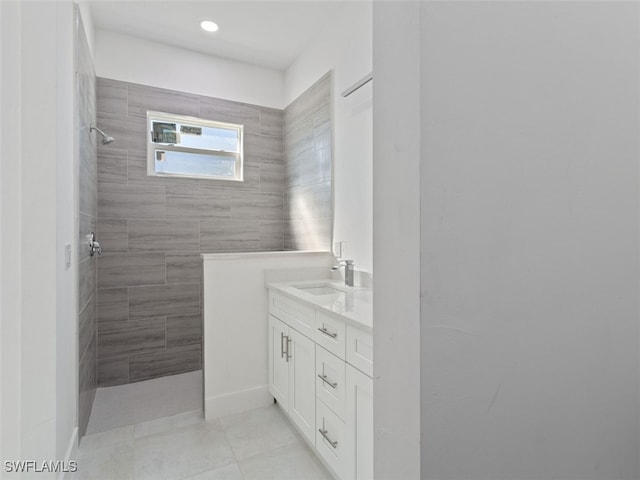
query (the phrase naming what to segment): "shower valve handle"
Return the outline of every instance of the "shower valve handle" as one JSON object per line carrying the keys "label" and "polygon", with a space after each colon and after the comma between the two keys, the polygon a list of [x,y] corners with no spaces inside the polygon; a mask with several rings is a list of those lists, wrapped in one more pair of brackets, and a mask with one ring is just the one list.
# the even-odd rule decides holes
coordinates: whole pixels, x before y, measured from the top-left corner
{"label": "shower valve handle", "polygon": [[89,239],[89,242],[90,256],[94,256],[95,254],[100,255],[102,250],[100,245],[98,241],[95,240],[95,234],[96,233],[92,232],[88,235]]}

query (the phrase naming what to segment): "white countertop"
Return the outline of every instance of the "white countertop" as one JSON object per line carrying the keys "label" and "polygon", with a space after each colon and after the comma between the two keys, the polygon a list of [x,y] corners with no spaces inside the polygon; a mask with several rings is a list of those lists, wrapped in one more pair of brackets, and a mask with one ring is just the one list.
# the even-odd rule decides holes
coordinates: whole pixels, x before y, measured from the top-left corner
{"label": "white countertop", "polygon": [[[349,324],[371,332],[373,327],[372,316],[372,303],[373,293],[371,288],[345,286],[343,282],[338,282],[326,280],[303,281],[268,283],[267,288],[292,298],[303,302],[316,308],[341,317]],[[312,287],[315,286],[328,286],[341,292],[322,295],[316,295],[296,287]]]}

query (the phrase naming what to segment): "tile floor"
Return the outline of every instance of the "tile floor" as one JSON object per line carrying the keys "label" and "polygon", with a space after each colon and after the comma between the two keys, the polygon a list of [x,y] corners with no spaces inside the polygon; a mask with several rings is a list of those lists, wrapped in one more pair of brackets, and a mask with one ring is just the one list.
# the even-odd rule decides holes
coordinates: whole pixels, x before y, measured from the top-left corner
{"label": "tile floor", "polygon": [[[211,421],[204,421],[201,409],[194,410],[86,435],[81,442],[77,457],[78,471],[70,477],[74,480],[146,480],[270,480],[332,480],[331,476],[277,406],[272,405]],[[136,411],[144,411],[145,397],[139,392],[125,398],[142,406]],[[144,386],[141,390],[158,394],[155,383],[152,387]],[[121,405],[128,413],[132,407],[125,402]],[[99,408],[94,411],[101,418],[106,418]],[[134,418],[133,414],[127,413],[123,417]],[[116,419],[111,423],[122,423]],[[115,411],[110,404],[109,411]]]}
{"label": "tile floor", "polygon": [[101,388],[97,390],[86,434],[102,432],[123,426],[136,424],[159,418],[170,416],[178,413],[202,409],[203,399],[203,387],[202,370],[123,385]]}

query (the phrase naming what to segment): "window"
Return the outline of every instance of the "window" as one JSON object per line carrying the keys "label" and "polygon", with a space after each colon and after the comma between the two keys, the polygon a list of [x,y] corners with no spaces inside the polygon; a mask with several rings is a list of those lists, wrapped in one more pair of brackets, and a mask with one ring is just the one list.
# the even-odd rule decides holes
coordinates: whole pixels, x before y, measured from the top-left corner
{"label": "window", "polygon": [[191,117],[148,111],[147,115],[149,136],[147,167],[148,175],[205,178],[239,181],[243,180],[243,125],[218,122]]}

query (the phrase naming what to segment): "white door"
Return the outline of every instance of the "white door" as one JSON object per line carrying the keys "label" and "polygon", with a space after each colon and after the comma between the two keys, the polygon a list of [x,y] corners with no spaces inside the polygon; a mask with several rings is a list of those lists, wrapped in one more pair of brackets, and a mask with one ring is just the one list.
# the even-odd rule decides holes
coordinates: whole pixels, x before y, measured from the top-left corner
{"label": "white door", "polygon": [[291,342],[289,347],[291,356],[289,366],[289,415],[311,443],[315,444],[315,345],[313,341],[291,328],[289,332]]}
{"label": "white door", "polygon": [[269,318],[269,350],[268,354],[269,382],[269,390],[271,394],[281,405],[283,409],[287,410],[288,406],[288,390],[289,386],[288,369],[290,359],[287,358],[287,353],[288,327],[281,321],[270,315]]}
{"label": "white door", "polygon": [[355,456],[355,469],[352,473],[352,478],[359,480],[373,480],[373,379],[347,364],[346,370],[347,398],[347,422]]}

